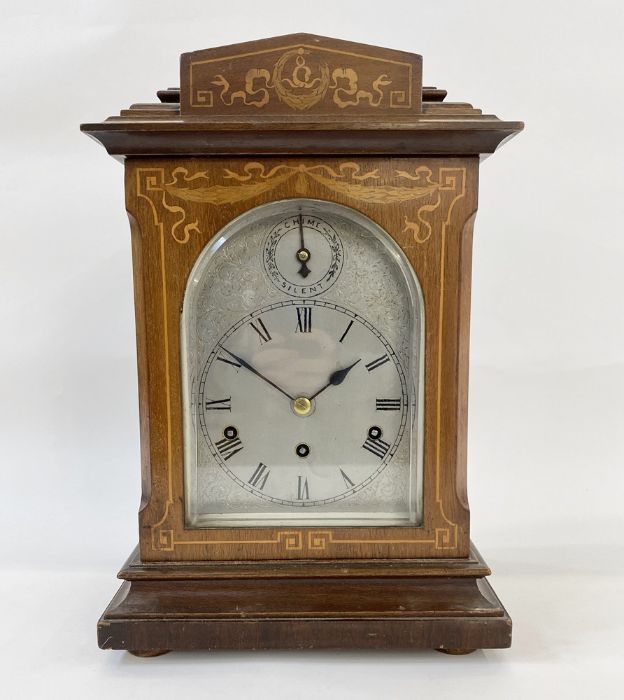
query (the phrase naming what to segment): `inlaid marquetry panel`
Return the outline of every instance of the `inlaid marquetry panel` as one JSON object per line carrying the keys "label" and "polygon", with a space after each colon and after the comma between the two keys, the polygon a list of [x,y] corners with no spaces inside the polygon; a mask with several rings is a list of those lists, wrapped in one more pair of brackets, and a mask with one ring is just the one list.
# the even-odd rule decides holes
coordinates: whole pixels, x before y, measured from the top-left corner
{"label": "inlaid marquetry panel", "polygon": [[183,54],[181,64],[181,113],[208,116],[230,115],[288,116],[294,120],[308,114],[322,115],[355,114],[383,115],[421,112],[421,56],[412,54],[305,34],[294,34],[288,36]]}
{"label": "inlaid marquetry panel", "polygon": [[[129,160],[126,166],[127,207],[132,221],[136,290],[142,432],[144,503],[141,513],[141,555],[142,561],[310,558],[419,557],[467,556],[469,546],[467,505],[465,494],[465,452],[468,319],[464,309],[469,298],[470,252],[475,196],[476,159],[370,158],[356,159],[244,159]],[[407,255],[423,288],[426,321],[425,362],[424,524],[420,527],[384,527],[184,528],[183,446],[180,361],[180,311],[188,275],[202,249],[224,225],[245,211],[269,201],[303,196],[334,201],[351,207],[370,217],[392,236]]]}

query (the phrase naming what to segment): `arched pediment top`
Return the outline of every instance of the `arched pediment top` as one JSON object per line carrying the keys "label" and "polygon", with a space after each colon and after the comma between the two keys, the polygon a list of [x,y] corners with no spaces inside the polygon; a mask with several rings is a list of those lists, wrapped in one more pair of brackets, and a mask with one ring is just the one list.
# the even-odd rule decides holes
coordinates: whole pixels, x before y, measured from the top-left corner
{"label": "arched pediment top", "polygon": [[347,114],[393,116],[422,113],[422,56],[415,54],[304,33],[299,33],[186,53],[181,56],[181,81],[180,108],[182,114],[205,117],[246,115],[271,116],[289,115],[294,119],[303,115],[332,116]]}
{"label": "arched pediment top", "polygon": [[487,155],[523,128],[522,122],[506,122],[465,102],[445,102],[446,90],[422,86],[422,57],[417,54],[309,34],[292,34],[185,53],[180,57],[181,86],[158,91],[159,104],[136,103],[102,122],[83,124],[80,129],[97,140],[115,157],[133,156],[298,155],[322,153],[336,155],[364,153],[379,155]]}

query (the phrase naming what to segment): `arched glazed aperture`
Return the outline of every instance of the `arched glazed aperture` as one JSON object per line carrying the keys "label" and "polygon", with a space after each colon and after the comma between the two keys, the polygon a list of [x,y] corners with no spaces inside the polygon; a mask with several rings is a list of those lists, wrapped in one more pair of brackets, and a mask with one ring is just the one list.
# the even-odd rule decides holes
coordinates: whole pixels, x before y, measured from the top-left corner
{"label": "arched glazed aperture", "polygon": [[284,525],[401,525],[422,523],[422,457],[424,316],[422,294],[413,269],[396,243],[374,222],[348,207],[312,199],[290,199],[260,206],[235,219],[213,238],[198,258],[187,283],[181,323],[185,450],[186,524],[193,527]]}

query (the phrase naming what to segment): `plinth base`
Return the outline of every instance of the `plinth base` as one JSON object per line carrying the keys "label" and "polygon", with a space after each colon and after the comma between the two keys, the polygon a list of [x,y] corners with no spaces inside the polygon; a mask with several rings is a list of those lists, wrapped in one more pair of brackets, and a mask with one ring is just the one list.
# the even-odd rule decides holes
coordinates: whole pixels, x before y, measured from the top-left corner
{"label": "plinth base", "polygon": [[[141,564],[135,553],[119,575],[126,579],[97,624],[100,648],[124,649],[145,657],[175,650],[222,649],[402,649],[430,648],[457,654],[483,648],[509,648],[511,641],[511,619],[484,577],[490,572],[474,548],[467,559],[367,562],[333,562],[325,565],[314,562],[276,563],[252,577],[250,565]],[[305,575],[307,566],[314,575]]]}

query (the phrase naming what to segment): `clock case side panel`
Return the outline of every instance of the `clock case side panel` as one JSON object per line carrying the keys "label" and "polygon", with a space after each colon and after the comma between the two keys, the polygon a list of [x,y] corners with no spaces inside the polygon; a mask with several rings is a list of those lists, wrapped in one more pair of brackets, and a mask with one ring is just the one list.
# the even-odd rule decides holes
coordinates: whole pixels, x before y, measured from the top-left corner
{"label": "clock case side panel", "polygon": [[448,221],[441,244],[440,279],[440,302],[438,306],[439,360],[437,369],[438,377],[436,384],[439,393],[436,400],[439,419],[438,438],[441,444],[436,451],[442,463],[438,472],[442,480],[435,500],[442,503],[441,508],[449,522],[449,534],[452,539],[454,527],[450,522],[457,522],[456,537],[464,543],[469,542],[469,508],[467,490],[467,456],[469,361],[473,233],[478,203],[478,165],[475,158],[474,167],[466,171],[465,195],[456,200],[448,216]]}
{"label": "clock case side panel", "polygon": [[140,446],[141,472],[141,497],[139,514],[149,502],[151,495],[150,424],[148,408],[149,404],[148,393],[147,330],[145,320],[144,276],[142,231],[138,221],[128,209],[127,211],[130,226],[134,293],[134,298],[137,368],[139,408]]}
{"label": "clock case side panel", "polygon": [[162,462],[167,453],[167,413],[161,390],[155,385],[154,378],[166,375],[162,343],[155,342],[162,333],[158,323],[162,317],[162,302],[154,283],[155,273],[159,269],[158,252],[163,226],[159,221],[157,211],[153,204],[142,195],[136,181],[136,172],[129,158],[125,170],[126,211],[129,219],[131,234],[135,314],[140,434],[141,474],[141,495],[139,513],[140,541],[144,541],[147,533],[151,538],[152,527],[144,525],[159,519],[158,513],[167,512],[170,504],[169,490],[162,480],[167,474],[169,466]]}
{"label": "clock case side panel", "polygon": [[182,439],[180,428],[182,419],[178,317],[181,311],[182,287],[187,274],[183,256],[177,256],[175,247],[182,238],[176,237],[180,211],[166,201],[164,186],[167,161],[155,159],[137,160],[129,158],[125,162],[126,209],[130,220],[132,237],[139,392],[139,409],[141,429],[142,491],[139,515],[139,543],[146,562],[152,552],[173,552],[174,525],[183,511],[182,480],[183,458],[181,453]]}
{"label": "clock case side panel", "polygon": [[[133,235],[144,485],[140,522],[140,558],[144,562],[267,560],[300,559],[395,559],[467,557],[469,553],[469,516],[465,491],[467,371],[471,233],[477,197],[478,158],[302,158],[270,159],[229,158],[135,159],[126,160],[126,199]],[[180,352],[180,314],[188,276],[199,254],[217,232],[235,217],[259,205],[275,200],[303,196],[337,202],[363,213],[391,235],[413,265],[425,298],[425,392],[424,523],[422,527],[358,527],[220,528],[192,529],[185,527]],[[248,197],[244,188],[258,180],[264,184]],[[280,178],[270,175],[277,164],[282,168]]]}

